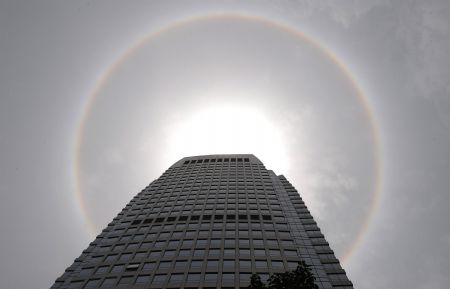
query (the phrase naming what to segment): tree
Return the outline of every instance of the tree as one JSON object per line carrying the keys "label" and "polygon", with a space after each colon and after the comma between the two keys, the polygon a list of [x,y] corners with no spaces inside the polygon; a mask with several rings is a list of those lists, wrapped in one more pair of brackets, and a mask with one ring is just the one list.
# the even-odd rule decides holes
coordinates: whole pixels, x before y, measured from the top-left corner
{"label": "tree", "polygon": [[261,281],[261,277],[256,273],[254,275],[253,273],[250,279],[250,286],[249,284],[248,288],[253,289],[265,289],[268,287]]}
{"label": "tree", "polygon": [[295,270],[282,273],[276,273],[271,276],[268,280],[268,285],[266,286],[261,280],[260,276],[257,274],[253,274],[251,277],[249,289],[310,289],[318,289],[318,286],[314,283],[315,279],[311,271],[310,266],[305,263],[304,261],[300,261],[296,269]]}

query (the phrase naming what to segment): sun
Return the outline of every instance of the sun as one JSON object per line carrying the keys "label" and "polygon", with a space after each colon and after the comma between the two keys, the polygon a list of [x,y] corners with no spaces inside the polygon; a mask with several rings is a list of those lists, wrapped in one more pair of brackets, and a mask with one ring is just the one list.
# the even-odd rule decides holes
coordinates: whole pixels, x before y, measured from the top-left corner
{"label": "sun", "polygon": [[284,171],[288,170],[287,148],[284,139],[282,131],[277,125],[276,122],[260,109],[253,107],[236,104],[221,104],[206,107],[192,112],[184,118],[173,124],[167,143],[168,147],[168,158],[172,160],[177,160],[186,156],[212,154],[253,154],[262,160],[269,168],[278,171]]}

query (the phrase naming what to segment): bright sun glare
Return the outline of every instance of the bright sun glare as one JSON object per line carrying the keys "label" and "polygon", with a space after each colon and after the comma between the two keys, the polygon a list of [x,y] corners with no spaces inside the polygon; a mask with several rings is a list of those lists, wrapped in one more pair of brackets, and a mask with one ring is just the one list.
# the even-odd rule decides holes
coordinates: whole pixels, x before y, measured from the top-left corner
{"label": "bright sun glare", "polygon": [[248,153],[253,154],[262,160],[268,168],[280,173],[288,171],[288,161],[286,147],[281,130],[276,125],[276,123],[260,110],[250,107],[231,105],[222,105],[209,107],[193,113],[181,122],[174,124],[174,129],[168,139],[168,144],[169,158],[176,161],[182,157],[194,155]]}

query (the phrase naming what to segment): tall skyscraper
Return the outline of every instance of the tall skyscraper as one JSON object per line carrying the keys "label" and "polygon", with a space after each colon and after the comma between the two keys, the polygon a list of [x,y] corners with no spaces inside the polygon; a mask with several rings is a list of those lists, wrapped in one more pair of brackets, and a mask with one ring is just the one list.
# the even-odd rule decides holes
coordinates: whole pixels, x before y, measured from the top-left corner
{"label": "tall skyscraper", "polygon": [[257,271],[263,279],[267,279],[270,274],[295,269],[300,259],[311,265],[319,288],[332,288],[349,289],[353,287],[321,232],[298,193],[285,177],[265,168],[262,162],[253,155],[207,155],[184,158],[174,164],[160,177],[135,196],[52,286],[51,289],[76,288],[241,288],[248,286],[251,274]]}

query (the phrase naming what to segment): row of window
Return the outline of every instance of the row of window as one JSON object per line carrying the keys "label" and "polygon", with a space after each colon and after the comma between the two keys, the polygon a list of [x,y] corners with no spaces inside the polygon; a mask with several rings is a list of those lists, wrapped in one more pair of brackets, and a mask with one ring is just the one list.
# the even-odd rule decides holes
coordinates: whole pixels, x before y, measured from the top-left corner
{"label": "row of window", "polygon": [[167,178],[173,176],[177,176],[181,175],[201,173],[222,172],[232,172],[230,173],[238,172],[243,173],[241,172],[253,173],[254,175],[267,177],[269,175],[265,168],[257,165],[252,165],[236,163],[211,163],[207,164],[203,163],[204,164],[198,165],[181,167],[177,167],[167,171],[160,177],[163,178]]}
{"label": "row of window", "polygon": [[229,204],[233,204],[246,205],[244,204],[254,205],[258,204],[261,206],[276,205],[280,203],[275,195],[267,194],[267,196],[263,194],[246,193],[240,194],[230,193],[228,194],[208,193],[204,191],[197,193],[183,193],[179,192],[173,193],[158,193],[158,195],[153,197],[149,200],[143,199],[144,200],[137,199],[131,202],[124,208],[122,212],[129,210],[132,211],[137,211],[140,209],[144,209],[151,210],[155,208],[161,208],[175,206],[180,206],[188,204],[194,205],[197,204],[218,204],[222,205]]}
{"label": "row of window", "polygon": [[154,183],[152,187],[175,187],[178,185],[197,185],[208,184],[223,185],[236,184],[240,186],[268,186],[272,185],[272,180],[268,178],[258,177],[254,177],[249,174],[230,174],[222,172],[220,175],[219,173],[213,174],[214,173],[199,175],[200,174],[185,176],[180,176],[177,178],[167,179]]}
{"label": "row of window", "polygon": [[[128,261],[134,259],[141,259],[148,258],[152,259],[165,258],[187,258],[191,256],[195,257],[216,256],[220,256],[225,255],[234,257],[238,252],[238,256],[252,256],[256,258],[268,258],[266,257],[277,258],[294,259],[298,257],[296,250],[285,250],[281,251],[277,249],[260,249],[252,248],[254,249],[246,248],[236,249],[232,248],[218,249],[211,248],[206,251],[206,248],[186,249],[182,249],[178,250],[174,249],[159,250],[148,251],[128,252],[120,254],[96,255],[90,257],[90,262],[96,263],[105,262]],[[334,255],[331,257],[335,258]]]}
{"label": "row of window", "polygon": [[[276,209],[280,208],[279,202],[274,200],[262,200],[250,199],[246,200],[236,199],[228,199],[228,200],[209,198],[200,198],[196,200],[179,201],[173,200],[168,201],[167,198],[163,198],[158,201],[155,201],[148,204],[136,204],[130,212],[131,214],[140,212],[152,213],[156,213],[162,210],[171,210],[169,211],[178,210],[178,211],[185,210],[189,210],[193,209],[200,210],[204,208],[209,209],[226,209],[224,208],[233,209],[239,208],[243,210],[248,209],[259,209],[263,210]],[[130,208],[126,208],[122,211],[124,213]]]}
{"label": "row of window", "polygon": [[253,205],[248,206],[231,204],[225,205],[218,204],[214,205],[210,204],[203,205],[197,205],[193,206],[191,205],[187,206],[181,210],[177,207],[167,207],[160,211],[158,210],[147,210],[149,209],[137,210],[126,214],[120,213],[117,215],[123,220],[130,220],[138,218],[142,219],[147,217],[152,218],[156,218],[159,214],[164,216],[163,217],[167,217],[168,213],[164,215],[161,213],[164,212],[182,212],[186,211],[190,212],[194,215],[204,214],[217,215],[219,211],[224,212],[226,209],[227,214],[240,215],[253,215],[257,214],[264,215],[270,215],[271,210],[278,217],[283,217],[282,213],[276,213],[280,211],[278,205],[271,206],[273,207],[269,211],[269,206],[263,205],[259,206]]}
{"label": "row of window", "polygon": [[225,181],[245,181],[264,182],[271,183],[271,177],[267,174],[261,171],[236,168],[229,168],[215,167],[217,168],[193,169],[184,171],[180,171],[172,174],[165,174],[150,184],[147,188],[148,190],[153,186],[157,186],[168,183],[189,180],[201,180],[214,178],[215,179],[219,179]]}
{"label": "row of window", "polygon": [[[182,230],[186,229],[191,230],[199,229],[203,230],[218,229],[225,228],[229,230],[233,230],[237,229],[242,230],[250,230],[248,229],[258,230],[262,229],[267,230],[271,230],[288,231],[289,229],[283,217],[275,216],[274,215],[273,222],[262,220],[233,220],[227,219],[226,215],[218,215],[223,217],[221,220],[220,218],[211,220],[204,219],[200,220],[193,220],[185,221],[183,217],[189,217],[189,215],[182,215],[177,223],[170,221],[166,221],[165,223],[150,223],[149,221],[145,222],[146,219],[140,220],[131,226],[132,220],[123,220],[119,223],[117,222],[113,230],[107,230],[112,232],[108,235],[116,235],[119,233],[132,233],[141,232],[145,233],[149,231],[166,230]],[[171,221],[172,216],[163,215],[160,217]],[[188,222],[186,223],[178,223],[180,222]],[[200,217],[202,215],[195,215]]]}
{"label": "row of window", "polygon": [[236,182],[260,185],[272,184],[272,180],[268,174],[262,174],[262,173],[249,170],[235,170],[219,169],[210,169],[202,171],[197,171],[193,170],[168,176],[165,174],[145,188],[150,191],[155,188],[161,186],[173,185],[181,183],[202,183],[205,181],[211,181],[227,183],[229,182],[236,183]]}
{"label": "row of window", "polygon": [[[274,220],[278,222],[284,222],[284,218],[282,214],[282,209],[277,207],[270,210],[266,209],[244,209],[239,207],[237,208],[222,208],[210,209],[208,204],[207,208],[201,209],[191,208],[193,209],[175,210],[165,209],[157,212],[144,214],[145,213],[130,214],[125,217],[121,214],[114,218],[113,221],[114,225],[123,224],[122,227],[125,225],[130,226],[132,221],[138,218],[143,219],[148,218],[152,219],[161,218],[167,218],[176,215],[190,216],[191,215],[224,215],[222,216],[231,215],[272,215]],[[237,222],[244,224],[260,224],[260,220],[241,220],[237,219],[233,220],[225,217],[221,219],[211,219],[215,223],[219,223],[223,226],[223,222],[233,224]],[[203,220],[203,222],[208,222],[211,220]],[[262,220],[263,223],[267,222],[266,220]]]}
{"label": "row of window", "polygon": [[167,183],[160,184],[157,186],[152,186],[152,189],[147,190],[145,195],[149,196],[158,191],[182,191],[184,187],[190,189],[194,188],[197,189],[201,187],[201,190],[205,190],[207,189],[218,192],[223,193],[228,190],[238,190],[240,193],[256,191],[260,192],[261,190],[265,190],[269,192],[273,192],[273,187],[271,181],[257,181],[249,179],[245,180],[229,178],[224,179],[212,178],[200,178],[195,181],[188,181],[180,180]]}
{"label": "row of window", "polygon": [[245,187],[227,186],[206,185],[204,186],[186,186],[166,187],[158,188],[158,190],[150,193],[145,191],[140,193],[131,200],[129,204],[144,205],[162,198],[172,198],[172,200],[183,200],[189,197],[192,199],[206,198],[225,198],[234,199],[238,198],[245,202],[245,198],[251,199],[257,198],[268,201],[267,199],[277,200],[277,195],[271,186],[249,186]]}
{"label": "row of window", "polygon": [[231,182],[234,183],[236,182],[240,185],[267,185],[272,184],[271,178],[267,177],[263,177],[259,175],[254,175],[253,172],[237,171],[230,171],[219,170],[215,171],[210,171],[203,173],[180,175],[168,178],[164,178],[160,179],[154,183],[148,188],[151,192],[151,187],[172,186],[172,187],[178,184],[201,184],[207,182],[222,183],[227,184]]}
{"label": "row of window", "polygon": [[[156,201],[156,199],[148,203],[144,204],[136,204],[135,208],[142,206],[152,211],[166,207],[179,206],[176,208],[181,209],[184,205],[185,207],[189,206],[200,205],[199,209],[206,205],[221,205],[222,207],[229,206],[233,206],[240,205],[245,207],[250,206],[257,208],[257,204],[260,206],[271,207],[279,205],[279,200],[255,199],[243,199],[245,198],[239,199],[235,198],[231,199],[202,197],[195,199],[186,200],[180,199],[168,199],[168,197],[164,197]],[[218,206],[210,206],[211,209]]]}
{"label": "row of window", "polygon": [[[197,211],[201,212],[203,209],[208,210],[223,210],[227,209],[228,211],[235,210],[243,210],[241,211],[250,210],[257,211],[266,211],[265,215],[271,212],[269,211],[280,211],[282,207],[278,204],[260,204],[262,205],[251,204],[221,203],[210,201],[203,200],[203,204],[187,204],[183,205],[163,204],[156,204],[152,207],[153,206],[146,207],[145,210],[143,206],[141,209],[143,210],[136,210],[126,216],[132,216],[142,212],[142,215],[146,216],[152,214],[156,214],[162,212],[186,212]],[[248,212],[243,212],[244,215]]]}
{"label": "row of window", "polygon": [[[175,215],[182,214],[186,216],[191,215],[197,215],[201,214],[208,215],[228,215],[245,214],[278,215],[282,216],[282,210],[280,205],[271,205],[269,210],[269,206],[251,206],[230,204],[226,205],[216,204],[209,204],[205,205],[189,205],[182,207],[177,206],[161,208],[156,208],[150,212],[143,210],[139,212],[129,214],[125,217],[120,213],[115,219],[121,218],[121,222],[125,223],[137,217],[142,218],[155,218],[159,215],[160,216]],[[227,220],[224,218],[220,220]]]}
{"label": "row of window", "polygon": [[164,174],[159,178],[152,183],[152,185],[157,185],[166,182],[191,179],[196,178],[202,179],[204,178],[211,177],[227,179],[234,179],[238,178],[242,180],[243,179],[259,181],[268,181],[271,179],[268,173],[260,170],[246,167],[234,167],[211,166],[203,168],[192,168],[185,170],[180,170],[175,172]]}
{"label": "row of window", "polygon": [[[261,220],[265,221],[272,220],[271,215],[248,215],[244,214],[234,215],[228,214],[230,215],[201,215],[179,216],[161,217],[154,219],[150,218],[142,219],[137,219],[132,222],[131,225],[148,224],[154,223],[152,224],[167,222],[177,222],[196,221],[203,220],[201,221],[220,220],[253,220],[257,221]],[[185,226],[184,224],[180,224],[175,226],[180,226],[180,228],[184,228]]]}
{"label": "row of window", "polygon": [[288,248],[294,246],[294,242],[291,240],[281,240],[279,241],[275,239],[255,239],[251,240],[247,239],[200,239],[202,238],[196,240],[192,239],[178,240],[180,239],[164,241],[166,240],[157,239],[154,241],[133,242],[125,243],[121,243],[114,245],[101,245],[96,248],[97,252],[107,252],[127,250],[143,249],[147,250],[151,249],[176,248],[180,245],[184,248],[189,247],[204,248],[208,245],[212,248],[220,248],[223,246],[225,249],[235,247],[238,245],[243,248],[249,247],[256,248],[262,247],[275,248]]}
{"label": "row of window", "polygon": [[[268,240],[260,239],[219,239],[200,239],[188,239],[182,240],[176,239],[168,240],[158,239],[154,241],[134,242],[119,244],[114,246],[104,245],[98,247],[98,252],[130,250],[139,249],[159,248],[172,247],[172,248],[177,247],[181,244],[182,247],[205,247],[209,244],[209,247],[223,247],[227,248],[239,246],[246,247],[267,247],[289,247],[294,246],[294,242],[291,240],[286,240],[266,239]],[[318,249],[329,249],[329,247],[321,245],[314,248]]]}
{"label": "row of window", "polygon": [[[252,272],[243,272],[238,274],[232,273],[224,273],[220,274],[214,273],[208,273],[202,274],[198,273],[180,274],[158,274],[153,276],[143,274],[135,276],[133,275],[123,276],[119,278],[117,277],[109,277],[102,279],[91,279],[86,282],[81,280],[72,281],[68,288],[72,289],[85,288],[111,288],[118,285],[125,285],[138,284],[142,285],[150,284],[160,286],[162,286],[166,284],[180,286],[186,283],[189,284],[193,284],[204,283],[210,286],[214,286],[219,284],[233,286],[237,280],[241,286],[245,285],[249,285]],[[269,273],[261,273],[260,275],[262,280],[265,281],[269,278]]]}
{"label": "row of window", "polygon": [[[152,226],[148,226],[140,227],[139,230],[141,232],[145,232],[149,231],[154,232],[162,230],[177,230],[192,229],[196,229],[200,228],[200,224],[202,224],[205,229],[204,222],[203,223],[174,223],[158,224],[154,223]],[[255,229],[272,230],[285,231],[289,231],[289,228],[287,224],[279,223],[275,224],[271,223],[254,223],[254,224],[259,226],[251,226],[251,227]],[[241,222],[235,223],[236,220],[230,221],[228,219],[226,225],[233,225],[237,228],[242,228],[238,225],[248,225],[248,222],[245,223]],[[223,223],[218,223],[214,222],[209,224],[219,224],[223,225]],[[130,227],[129,232],[136,231],[131,228]],[[222,219],[217,219],[220,221]],[[245,226],[248,228],[250,226]],[[249,224],[253,225],[253,223]],[[138,224],[133,224],[136,225]]]}
{"label": "row of window", "polygon": [[209,162],[213,163],[217,162],[220,163],[223,161],[224,162],[249,162],[249,158],[213,158],[211,159],[200,159],[194,160],[196,159],[190,160],[188,160],[184,161],[184,165],[188,164],[203,163],[209,163]]}
{"label": "row of window", "polygon": [[169,202],[169,204],[177,204],[182,205],[186,202],[193,204],[197,201],[204,200],[215,200],[220,203],[235,202],[244,203],[248,202],[250,203],[254,203],[258,202],[263,204],[268,203],[278,203],[278,200],[275,195],[266,197],[265,195],[251,194],[238,194],[232,193],[226,194],[214,192],[211,193],[201,192],[197,194],[193,193],[164,193],[154,197],[150,200],[146,202],[136,203],[136,205],[150,205],[162,200]]}
{"label": "row of window", "polygon": [[[270,262],[267,260],[248,260],[242,259],[234,261],[234,259],[224,260],[213,259],[211,260],[193,260],[189,262],[187,260],[167,261],[139,263],[119,264],[115,264],[111,266],[107,265],[103,265],[96,267],[86,267],[81,270],[79,274],[80,277],[89,276],[111,274],[119,274],[131,272],[149,272],[157,274],[159,272],[164,272],[168,270],[175,272],[196,272],[204,270],[207,272],[211,271],[222,272],[232,272],[236,271],[238,267],[242,271],[255,269],[260,270],[269,270],[269,263],[271,270],[281,272],[286,270],[282,260],[271,260]],[[298,262],[292,261],[286,262],[288,269],[292,269]]]}
{"label": "row of window", "polygon": [[175,178],[180,178],[192,176],[209,176],[213,175],[218,176],[224,175],[241,176],[251,177],[259,179],[263,178],[269,180],[270,176],[266,170],[257,166],[236,166],[233,164],[228,165],[212,164],[208,165],[198,166],[180,167],[166,172],[157,179],[153,184],[154,184]]}
{"label": "row of window", "polygon": [[[213,231],[205,230],[191,230],[184,232],[180,231],[168,232],[160,232],[158,238],[161,239],[179,239],[183,238],[188,239],[192,239],[198,236],[200,238],[206,238],[210,237],[215,238],[235,238],[237,234],[241,238],[247,238],[251,237],[254,239],[262,238],[269,239],[279,239],[283,240],[291,238],[291,234],[287,231],[261,230],[255,230],[253,229],[248,231],[239,230],[236,234],[236,230],[226,230],[224,233],[220,230],[211,230]],[[139,232],[133,235],[112,235],[107,237],[99,236],[97,239],[102,241],[102,243],[110,243],[127,241],[141,241],[148,240],[148,241],[156,239],[158,232],[140,233]]]}

